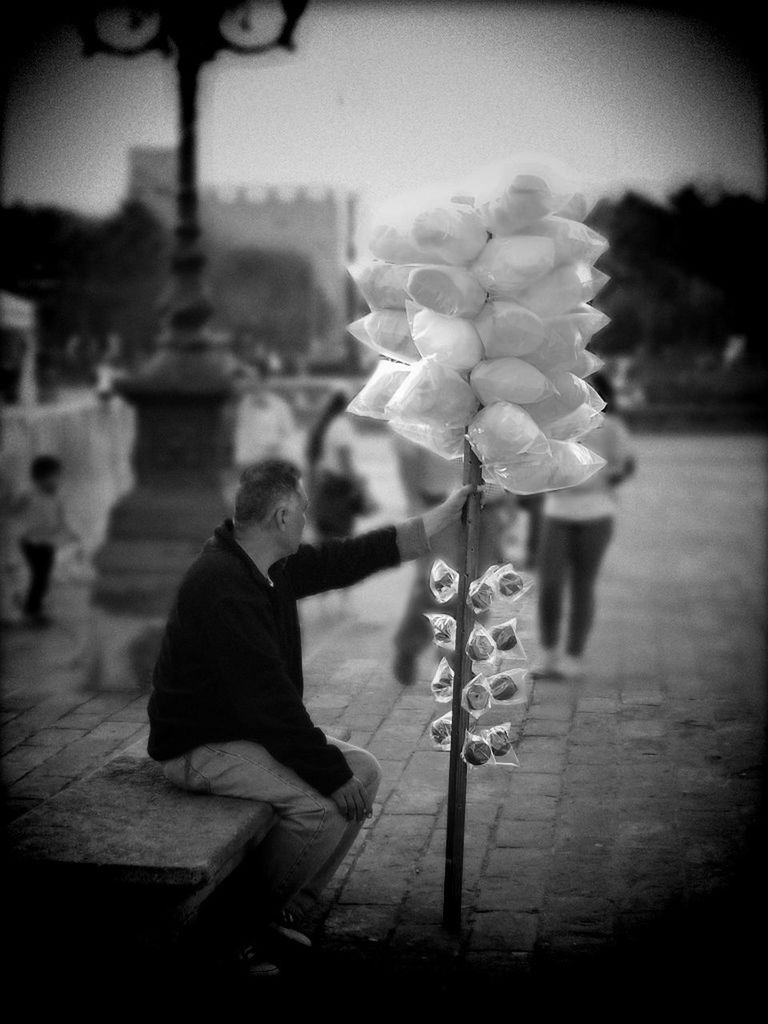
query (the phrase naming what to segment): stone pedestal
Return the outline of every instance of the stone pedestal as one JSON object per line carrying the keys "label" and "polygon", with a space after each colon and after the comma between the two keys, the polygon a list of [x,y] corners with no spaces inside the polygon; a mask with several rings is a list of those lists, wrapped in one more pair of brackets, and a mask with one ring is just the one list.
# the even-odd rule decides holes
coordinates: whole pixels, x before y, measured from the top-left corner
{"label": "stone pedestal", "polygon": [[139,376],[120,384],[120,391],[136,408],[137,432],[133,461],[136,486],[112,508],[105,542],[94,558],[96,577],[91,598],[92,616],[91,652],[88,677],[90,689],[146,689],[166,619],[180,579],[214,529],[230,511],[223,497],[225,474],[231,462],[230,382],[237,363],[224,351],[178,352],[163,350]]}

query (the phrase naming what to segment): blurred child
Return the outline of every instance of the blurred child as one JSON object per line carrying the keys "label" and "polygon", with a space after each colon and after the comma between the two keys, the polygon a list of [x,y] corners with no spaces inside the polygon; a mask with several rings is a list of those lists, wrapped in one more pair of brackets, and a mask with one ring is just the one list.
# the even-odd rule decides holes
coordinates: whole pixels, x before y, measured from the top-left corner
{"label": "blurred child", "polygon": [[58,493],[62,475],[62,463],[52,455],[40,455],[33,459],[30,467],[31,489],[13,502],[13,515],[17,522],[16,532],[21,550],[29,568],[30,578],[27,594],[22,608],[27,624],[38,627],[49,626],[52,620],[42,611],[49,585],[57,548],[66,543],[77,543],[82,558],[82,541],[67,522],[62,501]]}

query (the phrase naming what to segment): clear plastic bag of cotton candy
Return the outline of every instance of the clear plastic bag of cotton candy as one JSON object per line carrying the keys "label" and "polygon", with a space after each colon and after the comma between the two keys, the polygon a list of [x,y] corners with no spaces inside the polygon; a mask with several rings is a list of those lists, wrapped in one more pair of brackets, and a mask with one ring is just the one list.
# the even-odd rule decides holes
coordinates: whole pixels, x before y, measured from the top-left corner
{"label": "clear plastic bag of cotton candy", "polygon": [[372,310],[391,309],[397,311],[404,311],[408,293],[406,289],[408,279],[417,264],[404,264],[388,263],[381,260],[372,259],[357,262],[348,266],[348,272],[360,293]]}
{"label": "clear plastic bag of cotton candy", "polygon": [[418,362],[420,354],[413,342],[405,310],[377,309],[349,324],[347,330],[354,338],[379,355],[410,364]]}
{"label": "clear plastic bag of cotton candy", "polygon": [[440,362],[433,354],[422,359],[412,367],[402,383],[384,408],[393,429],[447,459],[462,457],[466,426],[474,416],[479,404],[474,393],[460,373]]}
{"label": "clear plastic bag of cotton candy", "polygon": [[484,479],[489,483],[495,483],[515,494],[532,494],[578,486],[586,482],[606,464],[602,457],[578,441],[561,442],[553,439],[550,443],[550,452],[542,455],[523,455],[504,463],[484,464],[482,470]]}
{"label": "clear plastic bag of cotton candy", "polygon": [[387,404],[409,372],[407,365],[387,359],[380,359],[376,367],[365,385],[351,401],[347,407],[348,411],[361,416],[383,420],[387,418],[384,410]]}
{"label": "clear plastic bag of cotton candy", "polygon": [[488,231],[479,213],[466,196],[458,195],[450,186],[438,184],[392,197],[375,211],[372,217],[368,247],[374,258],[393,264],[434,264],[467,265],[475,259],[488,240]]}
{"label": "clear plastic bag of cotton candy", "polygon": [[453,695],[454,675],[454,671],[448,662],[446,658],[442,657],[436,669],[430,682],[430,689],[433,696],[437,702],[444,703],[451,701]]}
{"label": "clear plastic bag of cotton candy", "polygon": [[430,590],[438,603],[444,604],[455,598],[458,592],[460,577],[459,573],[448,565],[444,560],[439,558],[434,561],[430,569],[429,578]]}
{"label": "clear plastic bag of cotton candy", "polygon": [[[481,334],[487,357],[518,354],[548,377],[559,371],[574,371],[583,365],[585,349],[595,335],[610,321],[603,312],[584,302],[563,315],[542,320],[530,311],[525,311],[538,327],[538,342],[522,352],[502,351],[505,340],[514,328],[515,323],[505,332],[505,320],[504,313],[507,308],[518,311],[515,315],[519,322],[524,307],[509,303],[492,304],[500,311],[495,314],[492,325],[494,332],[487,346]],[[602,362],[591,352],[595,370]],[[485,320],[478,317],[478,330],[485,327]],[[590,372],[594,372],[593,368],[584,366]],[[578,376],[589,375],[582,372]],[[488,316],[484,311],[483,318]]]}
{"label": "clear plastic bag of cotton candy", "polygon": [[481,409],[470,425],[468,435],[471,446],[482,463],[483,476],[486,482],[498,484],[512,493],[528,494],[574,486],[586,481],[605,464],[605,460],[589,449],[575,441],[549,440],[528,411],[508,402],[497,402]]}
{"label": "clear plastic bag of cotton candy", "polygon": [[451,744],[452,716],[452,712],[450,711],[431,722],[429,729],[429,735],[432,746],[436,749],[446,751],[450,750]]}
{"label": "clear plastic bag of cotton candy", "polygon": [[462,317],[444,315],[410,300],[406,301],[406,313],[413,342],[421,356],[432,357],[439,363],[462,374],[471,370],[484,356],[484,349],[476,328],[471,320]]}
{"label": "clear plastic bag of cotton candy", "polygon": [[556,215],[574,220],[583,220],[589,209],[589,203],[577,172],[565,163],[550,156],[533,152],[520,152],[478,168],[463,180],[463,185],[487,229],[496,238],[520,234],[545,217]]}

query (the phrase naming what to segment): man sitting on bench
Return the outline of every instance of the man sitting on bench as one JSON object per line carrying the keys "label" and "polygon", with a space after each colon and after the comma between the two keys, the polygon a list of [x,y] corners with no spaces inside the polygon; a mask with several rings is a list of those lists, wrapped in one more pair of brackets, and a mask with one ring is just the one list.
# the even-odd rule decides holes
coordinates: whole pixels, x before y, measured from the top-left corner
{"label": "man sitting on bench", "polygon": [[372,809],[381,776],[379,763],[368,751],[329,737],[314,725],[303,703],[302,654],[296,599],[357,583],[370,574],[426,554],[432,538],[457,521],[472,487],[464,486],[421,517],[344,540],[312,546],[301,543],[308,501],[297,468],[283,460],[265,460],[246,468],[235,496],[234,517],[217,528],[182,580],[168,620],[154,675],[149,707],[149,755],[162,763],[168,780],[187,790],[268,802],[278,819],[257,850],[257,871],[266,893],[250,940],[241,947],[239,960],[249,975],[278,974],[281,946],[312,944],[299,926],[340,864]]}

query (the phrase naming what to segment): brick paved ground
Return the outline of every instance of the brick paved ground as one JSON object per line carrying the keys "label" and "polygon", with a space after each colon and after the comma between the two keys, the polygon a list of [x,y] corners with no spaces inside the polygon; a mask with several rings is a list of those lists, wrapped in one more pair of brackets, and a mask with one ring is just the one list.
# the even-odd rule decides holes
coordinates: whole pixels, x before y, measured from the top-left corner
{"label": "brick paved ground", "polygon": [[[761,921],[756,874],[765,723],[764,581],[765,443],[763,438],[650,436],[638,439],[640,472],[624,489],[620,526],[600,580],[598,620],[590,650],[591,672],[578,685],[537,682],[528,705],[514,711],[520,769],[481,769],[469,773],[462,932],[454,938],[441,928],[448,755],[431,750],[426,726],[441,710],[428,691],[434,652],[425,653],[418,684],[404,690],[390,677],[390,639],[413,567],[390,571],[359,585],[343,605],[334,594],[304,604],[307,702],[319,725],[344,726],[383,763],[384,780],[376,812],[328,893],[316,926],[332,964],[354,964],[358,978],[409,977],[442,992],[477,979],[509,989],[558,970],[590,980],[592,969],[684,978],[683,964],[699,969],[699,977],[743,987],[751,979],[756,951],[748,929]],[[146,733],[145,695],[85,693],[78,682],[78,645],[87,605],[86,586],[59,581],[53,596],[58,625],[47,633],[5,632],[3,731],[7,814],[19,815]],[[380,434],[361,438],[374,491],[383,504],[376,521],[398,516],[403,506],[389,450]],[[523,617],[523,643],[535,654],[535,601],[529,598]]]}

